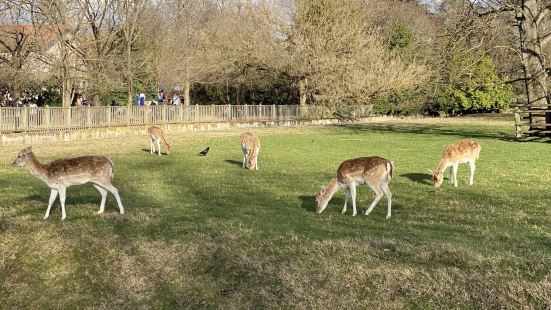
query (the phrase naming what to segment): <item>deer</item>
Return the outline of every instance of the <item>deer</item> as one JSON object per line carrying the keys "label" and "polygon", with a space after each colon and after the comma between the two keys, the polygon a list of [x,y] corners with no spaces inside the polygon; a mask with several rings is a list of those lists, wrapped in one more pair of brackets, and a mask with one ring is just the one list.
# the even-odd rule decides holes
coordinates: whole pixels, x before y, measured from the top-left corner
{"label": "deer", "polygon": [[171,145],[166,141],[163,130],[161,128],[154,126],[152,126],[147,129],[150,140],[150,153],[153,154],[155,153],[155,143],[157,144],[158,154],[160,157],[161,155],[161,149],[160,145],[162,144],[165,148],[168,155],[170,155]]}
{"label": "deer", "polygon": [[243,154],[244,155],[242,167],[251,170],[256,169],[254,170],[259,170],[258,163],[258,156],[260,148],[260,144],[259,140],[256,136],[249,132],[245,132],[240,135],[240,141]]}
{"label": "deer", "polygon": [[468,163],[470,167],[470,174],[468,180],[468,185],[472,185],[474,183],[475,161],[478,160],[481,149],[481,145],[473,140],[462,140],[446,146],[438,167],[435,171],[430,170],[435,190],[438,190],[443,182],[443,172],[450,166],[450,182],[454,187],[458,187],[457,178],[457,173],[459,164],[464,163]]}
{"label": "deer", "polygon": [[344,206],[341,213],[345,215],[347,208],[348,202],[351,197],[352,200],[352,216],[356,216],[357,212],[356,207],[356,189],[357,185],[366,184],[375,192],[376,196],[372,203],[366,211],[364,215],[369,215],[383,196],[386,195],[388,201],[386,218],[389,219],[391,215],[392,195],[389,186],[394,170],[394,165],[392,161],[376,156],[371,157],[364,157],[346,160],[341,163],[337,170],[336,176],[331,179],[329,183],[318,192],[315,199],[316,205],[316,213],[321,214],[326,208],[329,202],[336,192],[342,188],[347,190]]}
{"label": "deer", "polygon": [[102,156],[85,156],[73,158],[56,160],[46,164],[41,163],[34,154],[31,145],[19,152],[13,163],[14,166],[25,167],[30,170],[31,174],[44,182],[49,187],[51,191],[48,205],[44,219],[48,218],[50,214],[51,208],[58,195],[61,203],[62,221],[66,218],[65,202],[66,198],[66,189],[71,186],[92,183],[95,188],[99,191],[102,197],[98,214],[104,213],[107,192],[111,192],[115,196],[118,206],[120,214],[124,214],[124,209],[117,188],[112,185],[111,181],[114,176],[114,164],[109,158]]}

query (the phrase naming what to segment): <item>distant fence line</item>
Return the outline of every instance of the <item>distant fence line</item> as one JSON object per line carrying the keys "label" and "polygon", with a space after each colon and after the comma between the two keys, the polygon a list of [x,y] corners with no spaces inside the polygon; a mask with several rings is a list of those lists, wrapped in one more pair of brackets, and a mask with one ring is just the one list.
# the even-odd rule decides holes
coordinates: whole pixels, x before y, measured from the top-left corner
{"label": "distant fence line", "polygon": [[[120,106],[76,107],[65,108],[57,107],[10,107],[0,108],[0,131],[4,133],[19,132],[38,132],[92,128],[135,126],[153,124],[174,124],[219,122],[279,121],[325,119],[335,117],[323,106],[275,105],[158,105],[156,106]],[[359,118],[371,116],[372,105],[349,106],[345,111],[339,111],[339,115],[348,118]]]}

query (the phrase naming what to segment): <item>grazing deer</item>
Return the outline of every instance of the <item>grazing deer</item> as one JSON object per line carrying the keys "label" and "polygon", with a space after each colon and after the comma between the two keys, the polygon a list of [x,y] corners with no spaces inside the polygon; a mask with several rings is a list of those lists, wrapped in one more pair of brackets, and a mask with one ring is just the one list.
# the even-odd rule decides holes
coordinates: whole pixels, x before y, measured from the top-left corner
{"label": "grazing deer", "polygon": [[457,171],[460,163],[469,163],[470,169],[470,175],[468,181],[468,185],[472,185],[474,181],[475,161],[479,158],[479,154],[481,150],[480,144],[472,140],[462,140],[446,146],[438,167],[436,171],[429,170],[432,174],[432,178],[435,189],[439,189],[443,181],[443,173],[449,166],[451,174],[450,179],[451,184],[457,187]]}
{"label": "grazing deer", "polygon": [[243,168],[246,168],[250,170],[254,169],[259,170],[257,159],[258,159],[258,155],[260,148],[260,143],[258,138],[249,132],[244,132],[240,137],[241,147],[244,155],[243,162]]}
{"label": "grazing deer", "polygon": [[364,214],[368,215],[383,196],[386,195],[388,200],[387,219],[391,217],[391,206],[392,194],[389,187],[394,168],[393,162],[380,157],[363,157],[354,159],[347,160],[341,163],[334,178],[332,178],[328,185],[322,188],[320,192],[316,195],[316,213],[319,214],[324,211],[333,195],[341,188],[346,188],[347,190],[344,207],[342,211],[343,215],[346,211],[349,198],[352,198],[353,216],[356,216],[356,186],[360,184],[366,184],[377,194],[374,200]]}
{"label": "grazing deer", "polygon": [[158,154],[160,157],[161,155],[161,149],[160,144],[164,145],[166,150],[167,154],[170,154],[171,146],[166,140],[163,132],[161,128],[154,126],[152,126],[148,128],[148,132],[150,140],[150,153],[153,154],[155,153],[155,143],[157,144]]}
{"label": "grazing deer", "polygon": [[111,184],[111,180],[114,175],[113,172],[114,163],[109,159],[102,156],[86,156],[68,159],[62,159],[53,161],[47,164],[43,164],[36,158],[30,146],[20,151],[13,163],[14,166],[26,167],[30,170],[31,174],[46,183],[51,190],[49,201],[44,219],[48,219],[51,208],[59,192],[62,214],[62,221],[66,218],[65,204],[66,194],[66,189],[73,185],[79,185],[91,182],[100,193],[102,197],[100,207],[98,214],[104,213],[105,208],[105,204],[108,191],[112,193],[116,198],[120,214],[125,214],[117,188]]}

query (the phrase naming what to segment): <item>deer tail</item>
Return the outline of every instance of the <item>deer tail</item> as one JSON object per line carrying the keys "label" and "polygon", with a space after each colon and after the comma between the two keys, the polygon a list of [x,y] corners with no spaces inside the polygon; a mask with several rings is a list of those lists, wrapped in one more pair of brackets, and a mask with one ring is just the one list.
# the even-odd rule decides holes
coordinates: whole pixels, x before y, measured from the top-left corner
{"label": "deer tail", "polygon": [[388,160],[387,165],[388,180],[390,183],[390,179],[391,180],[393,176],[393,172],[395,168],[394,165],[395,164],[391,161],[389,161]]}
{"label": "deer tail", "polygon": [[114,163],[111,159],[107,158],[111,166],[110,173],[110,178],[112,179],[114,176]]}

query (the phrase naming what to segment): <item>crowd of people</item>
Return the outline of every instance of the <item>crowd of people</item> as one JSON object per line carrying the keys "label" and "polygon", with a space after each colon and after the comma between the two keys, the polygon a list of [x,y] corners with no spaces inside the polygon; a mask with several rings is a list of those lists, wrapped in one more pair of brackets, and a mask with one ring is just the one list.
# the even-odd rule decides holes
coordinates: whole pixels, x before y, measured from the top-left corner
{"label": "crowd of people", "polygon": [[136,95],[135,100],[135,104],[139,106],[148,105],[164,105],[162,104],[171,105],[181,105],[182,101],[180,97],[176,92],[172,92],[172,93],[169,97],[165,96],[164,90],[161,89],[158,93],[157,95],[157,99],[155,100],[146,100],[146,97],[144,93],[140,93]]}

